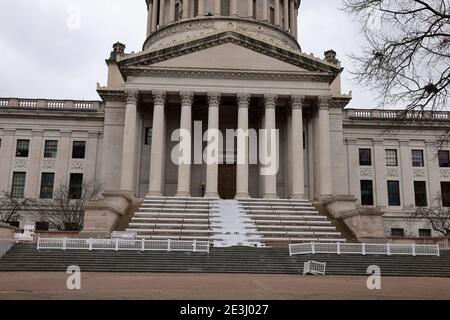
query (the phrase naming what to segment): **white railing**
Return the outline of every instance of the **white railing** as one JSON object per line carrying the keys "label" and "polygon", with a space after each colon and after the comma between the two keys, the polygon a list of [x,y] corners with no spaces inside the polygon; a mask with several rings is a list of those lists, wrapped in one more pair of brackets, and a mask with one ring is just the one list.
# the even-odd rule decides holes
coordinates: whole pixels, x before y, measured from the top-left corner
{"label": "white railing", "polygon": [[179,252],[209,252],[209,242],[204,241],[160,240],[135,240],[113,239],[84,239],[62,238],[39,238],[37,244],[37,250],[90,250],[88,251],[99,250],[126,251],[156,251]]}
{"label": "white railing", "polygon": [[323,263],[315,261],[309,261],[304,263],[304,268],[303,275],[311,274],[314,275],[325,275],[326,271],[326,263]]}
{"label": "white railing", "polygon": [[421,256],[440,256],[440,252],[439,245],[427,245],[405,244],[377,244],[355,243],[313,243],[291,244],[289,246],[289,250],[290,256],[294,255],[309,254],[347,254],[370,255],[398,255]]}

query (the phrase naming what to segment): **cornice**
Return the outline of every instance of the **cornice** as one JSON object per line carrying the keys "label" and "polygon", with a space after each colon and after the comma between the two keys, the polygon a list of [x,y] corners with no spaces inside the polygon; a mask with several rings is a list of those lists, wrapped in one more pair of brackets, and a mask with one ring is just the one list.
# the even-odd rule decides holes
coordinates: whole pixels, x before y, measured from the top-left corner
{"label": "cornice", "polygon": [[104,102],[109,101],[126,101],[126,99],[127,95],[125,94],[124,90],[117,90],[101,89],[101,88],[96,91]]}

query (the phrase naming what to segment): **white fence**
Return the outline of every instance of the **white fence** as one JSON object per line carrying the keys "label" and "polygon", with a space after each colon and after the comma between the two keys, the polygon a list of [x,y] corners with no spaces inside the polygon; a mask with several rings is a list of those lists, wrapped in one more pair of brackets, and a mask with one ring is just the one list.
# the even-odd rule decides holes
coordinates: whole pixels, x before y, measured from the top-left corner
{"label": "white fence", "polygon": [[134,240],[112,239],[84,239],[62,238],[39,238],[37,244],[37,251],[42,249],[47,250],[90,250],[88,251],[99,250],[126,251],[156,251],[179,252],[209,252],[209,242],[204,241],[158,240]]}
{"label": "white fence", "polygon": [[370,255],[398,255],[421,256],[439,256],[440,254],[439,245],[426,245],[404,244],[377,244],[355,243],[304,243],[302,244],[289,244],[289,250],[290,256],[294,255],[309,254],[347,254]]}
{"label": "white fence", "polygon": [[326,263],[324,263],[313,261],[309,261],[304,263],[304,268],[303,275],[311,274],[314,275],[325,275],[326,271]]}

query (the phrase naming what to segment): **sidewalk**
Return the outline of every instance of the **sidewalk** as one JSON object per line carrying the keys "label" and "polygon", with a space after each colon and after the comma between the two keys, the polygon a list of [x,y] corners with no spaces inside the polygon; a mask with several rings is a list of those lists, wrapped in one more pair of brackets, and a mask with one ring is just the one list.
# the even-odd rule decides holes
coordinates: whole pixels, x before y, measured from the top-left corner
{"label": "sidewalk", "polygon": [[211,299],[237,300],[244,299],[392,299],[450,299],[450,278],[406,278],[382,277],[382,290],[369,291],[366,286],[367,277],[309,277],[282,275],[246,275],[212,274],[128,274],[106,273],[83,273],[81,281],[82,291],[69,291],[66,287],[67,273],[0,273],[0,299],[158,299],[188,299],[192,300]]}

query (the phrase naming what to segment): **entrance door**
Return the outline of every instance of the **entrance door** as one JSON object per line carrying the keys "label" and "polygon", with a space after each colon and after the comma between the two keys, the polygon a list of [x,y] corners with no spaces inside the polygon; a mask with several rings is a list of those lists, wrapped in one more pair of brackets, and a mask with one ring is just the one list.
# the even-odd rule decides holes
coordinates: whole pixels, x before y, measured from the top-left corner
{"label": "entrance door", "polygon": [[234,199],[236,195],[236,165],[228,165],[224,164],[219,166],[219,175],[218,188],[219,196],[223,199]]}

